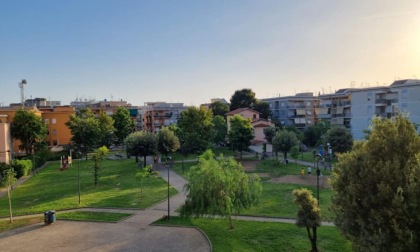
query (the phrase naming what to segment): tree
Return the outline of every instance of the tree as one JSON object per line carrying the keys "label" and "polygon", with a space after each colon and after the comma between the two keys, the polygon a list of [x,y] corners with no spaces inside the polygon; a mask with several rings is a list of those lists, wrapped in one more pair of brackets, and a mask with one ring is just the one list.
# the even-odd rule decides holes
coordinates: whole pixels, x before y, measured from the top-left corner
{"label": "tree", "polygon": [[87,109],[88,110],[81,110],[77,112],[75,116],[70,114],[69,121],[65,123],[70,130],[72,134],[72,138],[71,139],[75,144],[78,150],[83,153],[87,161],[87,153],[99,142],[101,135],[99,122],[91,110]]}
{"label": "tree", "polygon": [[250,119],[244,118],[239,115],[234,115],[230,120],[230,130],[228,133],[228,138],[232,149],[240,152],[240,157],[242,160],[242,152],[248,149],[251,144],[251,142],[254,137],[254,131]]}
{"label": "tree", "polygon": [[299,210],[298,211],[296,225],[300,227],[305,227],[307,232],[308,238],[310,240],[312,249],[310,250],[313,252],[318,252],[317,245],[317,229],[321,224],[321,218],[320,209],[317,204],[317,200],[312,196],[312,192],[305,188],[297,189],[293,190],[294,201],[298,206]]}
{"label": "tree", "polygon": [[144,160],[143,164],[146,166],[146,157],[150,155],[156,155],[158,152],[158,138],[156,134],[151,132],[134,132],[129,135],[125,140],[125,144],[127,148],[127,153],[136,157],[136,162],[138,162],[138,156],[143,156]]}
{"label": "tree", "polygon": [[320,132],[319,127],[318,127],[315,125],[311,125],[309,126],[308,126],[304,129],[303,134],[304,135],[303,142],[308,146],[316,146],[319,141],[321,140],[322,132]]}
{"label": "tree", "polygon": [[283,153],[285,161],[287,158],[287,154],[291,149],[294,146],[298,145],[299,142],[295,134],[295,133],[287,131],[288,130],[282,130],[278,132],[277,132],[275,136],[272,141],[273,148],[275,152],[281,151]]}
{"label": "tree", "polygon": [[372,130],[366,141],[356,142],[350,152],[338,155],[338,162],[333,171],[330,183],[334,192],[331,209],[335,216],[335,224],[347,238],[351,240],[355,251],[420,251],[420,203],[420,154],[420,138],[409,119],[400,115],[392,119],[374,118]]}
{"label": "tree", "polygon": [[180,143],[178,138],[174,133],[173,131],[166,127],[164,127],[158,134],[158,151],[163,154],[167,157],[169,153],[170,153],[174,152],[180,148]]}
{"label": "tree", "polygon": [[213,129],[213,125],[212,121],[213,117],[211,111],[203,108],[190,107],[180,113],[180,117],[178,121],[178,126],[183,135],[184,145],[185,150],[189,150],[191,152],[202,152],[207,149],[210,144],[212,140]]}
{"label": "tree", "polygon": [[252,109],[259,112],[260,114],[260,118],[267,119],[271,118],[271,110],[269,104],[269,103],[262,101],[258,101],[253,105]]}
{"label": "tree", "polygon": [[185,203],[181,208],[181,216],[201,216],[205,215],[222,216],[226,216],[229,222],[229,227],[233,228],[231,216],[236,211],[238,214],[241,209],[247,209],[252,206],[257,204],[262,189],[258,175],[254,174],[249,175],[244,172],[241,165],[232,158],[226,158],[221,155],[216,159],[210,149],[198,158],[199,160],[198,165],[191,167],[190,172],[190,180],[185,186],[187,197]]}
{"label": "tree", "polygon": [[118,107],[112,117],[114,120],[114,126],[115,130],[116,142],[117,144],[121,144],[123,143],[125,138],[133,131],[134,127],[134,123],[131,117],[129,112],[127,108],[122,107]]}
{"label": "tree", "polygon": [[230,111],[232,111],[239,108],[253,108],[255,103],[257,103],[257,99],[255,98],[255,94],[251,89],[247,89],[245,88],[241,90],[236,90],[235,92],[232,96],[230,100]]}
{"label": "tree", "polygon": [[210,108],[212,112],[214,117],[219,116],[226,117],[226,113],[230,112],[229,111],[229,104],[224,103],[220,101],[215,101],[209,105],[209,110]]}
{"label": "tree", "polygon": [[12,200],[12,194],[11,190],[13,185],[15,184],[17,180],[16,177],[16,173],[13,169],[13,168],[9,166],[9,168],[3,171],[3,175],[1,179],[1,185],[7,189],[7,192],[9,204],[9,222],[11,223],[13,222],[12,215],[12,203],[11,198]]}
{"label": "tree", "polygon": [[141,167],[139,172],[136,173],[136,179],[137,177],[140,181],[140,196],[142,199],[143,195],[143,180],[148,177],[152,176],[156,177],[157,173],[157,172],[152,171],[152,165],[148,165],[148,166]]}
{"label": "tree", "polygon": [[272,126],[270,126],[265,128],[264,127],[263,132],[265,136],[265,140],[266,138],[267,142],[271,144],[272,142],[272,140],[275,135],[277,131],[277,128]]}
{"label": "tree", "polygon": [[296,145],[292,147],[290,153],[293,159],[295,159],[295,164],[297,169],[297,158],[298,158],[300,153],[299,148],[300,147]]}
{"label": "tree", "polygon": [[213,118],[214,132],[214,137],[213,139],[214,143],[219,144],[223,144],[226,142],[227,130],[227,126],[225,118],[222,116],[218,115]]}
{"label": "tree", "polygon": [[108,152],[108,148],[105,146],[101,146],[103,147],[98,148],[94,154],[92,158],[94,161],[94,183],[95,187],[97,186],[99,179],[100,174],[99,172],[101,168],[101,165],[102,161],[107,154]]}
{"label": "tree", "polygon": [[104,146],[109,147],[112,145],[114,137],[114,133],[115,129],[113,125],[114,125],[114,120],[104,112],[101,112],[97,117],[99,125],[99,137],[100,135],[98,142],[99,146]]}
{"label": "tree", "polygon": [[37,116],[34,112],[21,109],[16,112],[15,116],[11,125],[11,134],[13,138],[19,140],[21,143],[20,147],[24,149],[27,155],[31,155],[33,147],[38,143],[42,142],[47,138],[48,130],[41,117]]}
{"label": "tree", "polygon": [[351,150],[353,143],[353,138],[350,132],[350,131],[343,127],[333,127],[327,131],[325,139],[326,142],[330,143],[331,147],[335,152],[339,153],[343,153]]}

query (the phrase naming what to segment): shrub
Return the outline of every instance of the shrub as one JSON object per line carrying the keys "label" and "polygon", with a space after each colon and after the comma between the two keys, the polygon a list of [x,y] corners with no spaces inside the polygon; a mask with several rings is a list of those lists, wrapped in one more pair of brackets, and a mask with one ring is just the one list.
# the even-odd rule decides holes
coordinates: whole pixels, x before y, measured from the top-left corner
{"label": "shrub", "polygon": [[20,177],[29,175],[29,174],[32,169],[32,161],[30,160],[13,160],[12,164],[12,168],[16,171],[16,178],[20,178]]}

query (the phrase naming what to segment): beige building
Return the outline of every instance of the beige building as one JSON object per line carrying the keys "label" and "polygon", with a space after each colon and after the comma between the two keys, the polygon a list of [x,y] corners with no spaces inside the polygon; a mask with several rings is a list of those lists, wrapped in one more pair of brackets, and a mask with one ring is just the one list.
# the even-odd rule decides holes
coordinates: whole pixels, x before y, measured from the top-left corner
{"label": "beige building", "polygon": [[11,135],[10,130],[10,123],[7,122],[8,116],[6,115],[0,115],[0,163],[4,163],[9,164],[11,159],[12,151],[11,153],[12,147]]}

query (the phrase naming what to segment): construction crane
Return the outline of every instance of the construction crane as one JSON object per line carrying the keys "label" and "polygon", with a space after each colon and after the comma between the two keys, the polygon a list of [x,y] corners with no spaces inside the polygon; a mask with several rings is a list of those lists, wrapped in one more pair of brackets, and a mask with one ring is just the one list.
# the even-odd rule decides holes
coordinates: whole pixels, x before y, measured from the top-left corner
{"label": "construction crane", "polygon": [[22,79],[22,80],[23,81],[19,82],[19,86],[20,90],[21,100],[22,108],[24,108],[24,85],[28,84],[27,83],[26,79]]}

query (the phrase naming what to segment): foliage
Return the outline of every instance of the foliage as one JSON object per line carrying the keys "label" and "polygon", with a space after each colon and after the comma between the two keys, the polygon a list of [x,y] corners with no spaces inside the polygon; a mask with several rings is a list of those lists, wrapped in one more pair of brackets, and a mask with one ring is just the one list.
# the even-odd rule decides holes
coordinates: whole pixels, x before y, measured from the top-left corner
{"label": "foliage", "polygon": [[331,185],[334,191],[332,210],[336,216],[335,223],[340,230],[352,241],[356,251],[420,251],[420,209],[420,183],[418,179],[420,175],[420,138],[408,118],[400,115],[393,119],[373,118],[373,127],[366,141],[355,143],[351,152],[343,154],[338,156],[339,160],[333,171]]}
{"label": "foliage", "polygon": [[318,145],[321,141],[322,138],[327,132],[331,127],[331,125],[329,121],[321,121],[317,123],[317,124],[306,127],[303,132],[303,143],[304,143],[308,146],[313,146],[311,147]]}
{"label": "foliage", "polygon": [[[307,244],[303,242],[307,238],[298,226],[290,223],[268,222],[234,220],[236,228],[232,230],[226,229],[224,220],[218,219],[196,218],[185,219],[172,216],[170,220],[160,220],[156,223],[164,225],[180,225],[189,227],[194,226],[203,231],[210,240],[213,251],[229,251],[252,252],[304,252],[308,251]],[[352,251],[350,242],[341,235],[335,227],[326,226],[318,230],[318,236],[321,238],[318,243],[319,250],[329,252],[333,251],[346,252]]]}
{"label": "foliage", "polygon": [[226,142],[227,130],[227,126],[225,118],[222,116],[218,115],[213,118],[214,131],[213,142],[217,144],[223,144]]}
{"label": "foliage", "polygon": [[134,122],[130,116],[129,110],[123,107],[118,107],[112,117],[114,119],[114,123],[113,125],[115,129],[114,133],[116,137],[116,144],[121,144],[123,143],[125,138],[133,131],[134,127]]}
{"label": "foliage", "polygon": [[42,120],[41,117],[37,116],[34,112],[21,109],[16,112],[16,113],[12,123],[11,124],[11,134],[14,139],[20,140],[21,146],[25,151],[28,156],[32,153],[33,146],[37,143],[43,142],[46,138],[48,133],[47,127]]}
{"label": "foliage", "polygon": [[251,89],[247,89],[245,88],[241,90],[236,90],[234,94],[232,96],[230,100],[230,111],[232,111],[239,108],[253,108],[257,101],[255,94]]}
{"label": "foliage", "polygon": [[[35,176],[28,180],[22,185],[13,189],[13,211],[15,215],[39,214],[43,213],[46,209],[62,210],[88,207],[105,208],[129,208],[144,209],[156,204],[167,198],[167,182],[160,178],[144,178],[143,185],[148,194],[140,199],[139,186],[139,181],[135,176],[138,170],[138,166],[133,160],[127,159],[112,160],[104,159],[102,165],[107,168],[101,170],[101,178],[100,183],[96,188],[92,182],[92,168],[94,164],[93,160],[80,160],[80,182],[82,194],[82,200],[79,206],[78,201],[77,185],[78,175],[77,163],[73,163],[73,167],[65,171],[60,171],[58,161],[49,163]],[[8,216],[8,205],[7,196],[0,198],[0,217]],[[169,195],[174,195],[177,191],[171,187]]]}
{"label": "foliage", "polygon": [[299,156],[300,152],[299,150],[299,146],[296,145],[292,147],[290,153],[291,157],[296,160],[295,161],[295,163],[297,167],[297,160]]}
{"label": "foliage", "polygon": [[153,171],[153,169],[152,165],[148,165],[148,166],[141,167],[139,171],[136,174],[136,179],[137,177],[140,181],[140,197],[143,197],[143,184],[144,178],[151,177],[156,177],[157,173],[158,172]]}
{"label": "foliage", "polygon": [[107,154],[108,152],[108,148],[105,146],[99,147],[92,157],[94,161],[94,185],[97,186],[99,179],[100,174],[99,173],[101,166],[102,161]]}
{"label": "foliage", "polygon": [[208,150],[200,156],[198,164],[190,169],[190,181],[185,187],[187,194],[187,198],[185,203],[181,208],[181,216],[192,216],[215,215],[226,216],[229,221],[230,228],[233,228],[231,216],[234,211],[238,213],[242,209],[246,209],[257,204],[262,190],[259,177],[255,174],[247,175],[243,170],[241,165],[232,158],[225,158],[221,155],[216,160],[211,150]]}
{"label": "foliage", "polygon": [[73,141],[79,151],[87,158],[87,154],[100,140],[101,134],[99,122],[93,113],[90,109],[81,110],[76,113],[76,115],[70,115],[69,120],[65,125],[70,129],[72,136],[71,140]]}
{"label": "foliage", "polygon": [[114,133],[115,129],[113,125],[114,125],[114,121],[112,117],[108,116],[105,112],[102,112],[98,115],[97,119],[99,123],[99,134],[100,136],[98,142],[99,146],[105,146],[109,148],[112,145],[114,141]]}
{"label": "foliage", "polygon": [[166,155],[166,156],[170,153],[174,152],[180,148],[180,142],[178,138],[174,133],[173,131],[169,130],[169,128],[165,127],[158,133],[158,148],[159,152]]}
{"label": "foliage", "polygon": [[239,115],[235,115],[230,118],[230,130],[228,133],[228,138],[232,149],[239,151],[242,159],[242,152],[247,150],[251,144],[251,142],[254,137],[254,130],[251,123],[251,120],[243,117]]}
{"label": "foliage", "polygon": [[327,131],[325,139],[326,142],[330,143],[331,147],[334,152],[340,153],[344,153],[351,150],[353,143],[353,138],[350,132],[350,131],[343,127],[333,127]]}
{"label": "foliage", "polygon": [[264,127],[263,132],[265,136],[265,140],[266,138],[267,142],[271,144],[272,142],[272,140],[275,135],[277,131],[277,128],[272,126],[270,126],[265,128]]}
{"label": "foliage", "polygon": [[230,112],[229,111],[229,104],[224,103],[220,101],[215,101],[209,105],[209,110],[210,108],[213,114],[213,117],[220,116],[221,116],[224,118],[226,117],[226,113]]}
{"label": "foliage", "polygon": [[20,178],[20,177],[29,175],[32,169],[32,161],[30,160],[20,160],[14,159],[13,161],[12,159],[11,165],[13,169],[16,173],[16,178]]}
{"label": "foliage", "polygon": [[317,200],[312,196],[312,192],[304,188],[301,189],[297,189],[293,191],[294,200],[295,204],[297,204],[299,208],[297,215],[296,225],[300,227],[305,227],[307,232],[308,238],[311,242],[312,252],[318,252],[317,243],[317,229],[321,224],[321,216],[319,207],[317,205]]}
{"label": "foliage", "polygon": [[12,215],[12,203],[11,198],[12,200],[12,194],[11,190],[12,186],[16,183],[17,179],[16,178],[16,172],[10,166],[10,169],[5,170],[2,175],[3,175],[1,179],[1,186],[6,188],[7,190],[9,210],[9,222],[11,223],[13,222]]}
{"label": "foliage", "polygon": [[277,152],[279,151],[283,153],[285,161],[287,158],[287,154],[291,149],[294,146],[298,145],[298,140],[296,136],[293,132],[285,130],[280,130],[282,131],[277,132],[275,136],[272,141],[273,149],[276,153]]}
{"label": "foliage", "polygon": [[158,144],[159,140],[156,134],[151,132],[134,132],[129,135],[125,140],[125,144],[127,147],[127,153],[136,157],[136,164],[138,161],[138,156],[142,156],[144,157],[144,161],[143,163],[145,167],[146,163],[146,157],[150,155],[156,155],[158,152]]}
{"label": "foliage", "polygon": [[203,108],[190,107],[180,113],[180,117],[178,121],[178,126],[183,136],[183,140],[185,141],[183,146],[185,151],[192,153],[202,152],[207,149],[210,144],[212,140],[213,132],[212,133],[213,125],[212,121],[213,117],[211,111]]}
{"label": "foliage", "polygon": [[267,119],[269,119],[271,116],[271,110],[268,102],[260,101],[256,100],[258,101],[253,105],[253,107],[251,108],[260,113],[260,118]]}
{"label": "foliage", "polygon": [[290,132],[293,132],[296,136],[299,141],[302,141],[304,136],[303,135],[302,131],[297,128],[294,126],[287,126],[283,129]]}

